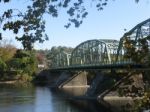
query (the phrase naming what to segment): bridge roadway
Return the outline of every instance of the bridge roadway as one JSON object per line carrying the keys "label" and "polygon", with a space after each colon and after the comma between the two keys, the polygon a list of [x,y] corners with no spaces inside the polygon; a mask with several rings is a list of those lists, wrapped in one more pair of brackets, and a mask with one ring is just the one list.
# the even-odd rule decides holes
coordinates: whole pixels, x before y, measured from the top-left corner
{"label": "bridge roadway", "polygon": [[55,71],[55,70],[59,71],[68,70],[106,70],[104,69],[108,70],[112,70],[119,69],[117,70],[122,69],[137,69],[135,70],[144,69],[148,69],[146,67],[140,64],[126,63],[121,64],[123,63],[121,63],[117,63],[119,64],[104,64],[102,65],[98,64],[84,65],[69,66],[62,67],[50,68],[50,71]]}

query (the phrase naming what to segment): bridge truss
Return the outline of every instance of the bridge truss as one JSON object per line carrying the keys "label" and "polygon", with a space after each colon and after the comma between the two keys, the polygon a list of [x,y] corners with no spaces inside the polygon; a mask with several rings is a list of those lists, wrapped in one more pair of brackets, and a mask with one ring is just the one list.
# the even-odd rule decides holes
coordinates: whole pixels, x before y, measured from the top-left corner
{"label": "bridge truss", "polygon": [[[141,39],[143,39],[149,36],[150,36],[150,18],[140,23],[133,28],[128,32],[124,34],[122,38],[120,40],[117,53],[118,54],[117,57],[116,61],[119,62],[130,62],[133,60],[124,58],[124,54],[126,53],[126,49],[124,45],[124,44],[126,40],[126,38],[130,38],[128,39],[135,41],[135,44],[134,45],[136,49],[137,50],[141,48],[141,46],[138,40]],[[148,44],[150,50],[150,40],[147,40],[147,44]]]}
{"label": "bridge truss", "polygon": [[115,57],[117,54],[117,49],[119,42],[116,40],[108,40],[104,39],[102,40],[89,40],[82,43],[76,47],[73,51],[71,55],[71,59],[70,64],[71,66],[78,65],[87,65],[102,64],[106,64],[111,63],[115,61]]}
{"label": "bridge truss", "polygon": [[[148,36],[150,36],[150,19],[148,19],[144,21],[137,25],[132,29],[128,32],[124,34],[120,41],[109,39],[99,39],[89,40],[84,42],[80,44],[73,50],[71,54],[67,53],[63,51],[57,54],[53,60],[53,64],[52,67],[55,68],[63,68],[68,67],[72,68],[77,66],[81,67],[86,66],[94,66],[117,65],[117,66],[121,64],[123,65],[124,64],[133,63],[131,59],[126,59],[124,56],[126,52],[126,49],[124,44],[126,40],[127,37],[131,39],[129,40],[133,40],[137,43],[133,46],[136,46],[137,49],[141,47],[137,41],[141,38],[145,38]],[[150,50],[150,39],[148,42],[149,48]]]}
{"label": "bridge truss", "polygon": [[70,65],[70,60],[71,54],[66,52],[62,50],[61,52],[57,53],[53,59],[52,60],[52,66],[53,68],[62,67],[66,67]]}

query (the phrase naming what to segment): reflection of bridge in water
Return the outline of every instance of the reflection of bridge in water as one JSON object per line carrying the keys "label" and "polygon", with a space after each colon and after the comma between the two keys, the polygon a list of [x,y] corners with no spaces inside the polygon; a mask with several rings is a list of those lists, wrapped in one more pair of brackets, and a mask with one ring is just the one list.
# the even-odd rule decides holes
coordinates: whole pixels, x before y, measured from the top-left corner
{"label": "reflection of bridge in water", "polygon": [[[130,59],[129,58],[125,58],[124,56],[126,53],[126,49],[124,45],[125,40],[126,42],[126,37],[128,37],[136,42],[134,45],[138,49],[142,48],[138,42],[138,39],[144,38],[148,36],[150,36],[150,19],[148,19],[144,21],[137,25],[132,29],[128,32],[124,34],[124,35],[120,40],[120,41],[109,39],[101,39],[89,40],[84,42],[80,44],[73,50],[71,54],[69,54],[63,51],[57,54],[53,60],[52,65],[52,69],[59,69],[63,70],[72,69],[100,69],[121,68],[125,68],[129,65],[135,68],[140,67],[142,66],[134,62]],[[148,41],[149,47],[150,45],[150,41]]]}

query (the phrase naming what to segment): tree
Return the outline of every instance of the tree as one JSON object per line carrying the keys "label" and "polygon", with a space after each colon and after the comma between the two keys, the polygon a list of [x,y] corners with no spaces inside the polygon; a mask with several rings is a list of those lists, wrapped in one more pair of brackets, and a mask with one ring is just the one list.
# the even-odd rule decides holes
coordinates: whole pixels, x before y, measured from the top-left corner
{"label": "tree", "polygon": [[[133,61],[137,63],[142,64],[149,66],[150,66],[150,62],[149,57],[150,56],[149,49],[150,36],[148,36],[144,38],[140,38],[136,40],[131,40],[130,37],[125,37],[126,39],[124,44],[125,46],[126,51],[125,58],[131,58],[132,60]],[[138,46],[141,46],[139,47],[137,47],[137,46],[138,43]]]}
{"label": "tree", "polygon": [[2,60],[6,63],[13,57],[16,52],[16,47],[12,45],[11,44],[11,43],[6,40],[5,40],[1,42],[0,43],[0,56]]}
{"label": "tree", "polygon": [[[43,16],[46,14],[48,14],[52,16],[53,17],[58,17],[59,13],[59,8],[64,8],[69,16],[67,25],[65,25],[66,28],[70,27],[70,26],[72,23],[76,26],[74,27],[78,27],[83,23],[83,19],[87,17],[88,13],[87,10],[87,6],[83,0],[73,0],[75,1],[67,0],[29,0],[33,3],[31,5],[27,6],[27,8],[25,12],[21,12],[17,9],[10,9],[4,12],[2,16],[0,18],[0,23],[3,23],[3,28],[4,32],[6,29],[12,30],[16,35],[19,31],[19,30],[23,30],[24,33],[20,36],[16,36],[16,38],[17,40],[22,42],[24,49],[26,49],[31,50],[34,42],[39,41],[41,44],[44,40],[48,40],[48,36],[45,33],[45,21]],[[86,1],[86,3],[94,3],[97,10],[103,10],[104,6],[106,6],[108,2],[108,0],[88,0],[90,1]],[[0,0],[0,2],[8,3],[11,0]],[[2,34],[0,32],[0,39],[2,38]],[[19,19],[15,19],[17,20],[11,19],[14,17]],[[137,2],[140,0],[134,0]]]}
{"label": "tree", "polygon": [[35,53],[34,51],[20,50],[18,49],[15,54],[13,58],[8,62],[8,65],[11,70],[14,70],[18,72],[17,74],[20,79],[26,81],[27,81],[31,80],[34,76],[37,69],[37,62],[36,58]]}
{"label": "tree", "polygon": [[52,60],[54,59],[56,55],[60,53],[62,51],[67,52],[65,53],[71,54],[71,53],[73,50],[73,48],[69,47],[61,46],[55,47],[57,46],[53,46],[47,55],[46,54],[47,59]]}
{"label": "tree", "polygon": [[[142,38],[135,39],[137,40],[131,40],[133,39],[129,36],[125,36],[124,38],[125,38],[124,46],[126,51],[125,58],[127,58],[131,59],[134,63],[139,64],[149,69],[150,67],[150,51],[149,47],[150,39],[150,35],[147,36]],[[135,100],[135,106],[133,107],[135,111],[141,111],[143,109],[149,109],[150,107],[150,78],[149,73],[150,75],[150,70],[144,70],[140,69],[142,70],[134,70],[135,74],[139,74],[139,76],[142,72],[142,77],[144,88],[140,89],[135,87],[134,88],[133,90],[136,90],[131,92],[133,93],[133,94],[137,96],[141,97],[142,94],[142,98],[137,100]],[[133,82],[132,80],[132,82],[131,85]],[[133,72],[132,70],[131,72]]]}
{"label": "tree", "polygon": [[[7,66],[5,62],[0,58],[0,72],[4,71],[5,70]],[[2,75],[1,73],[0,77]]]}
{"label": "tree", "polygon": [[44,62],[44,55],[40,53],[38,53],[36,57],[39,64],[43,64]]}

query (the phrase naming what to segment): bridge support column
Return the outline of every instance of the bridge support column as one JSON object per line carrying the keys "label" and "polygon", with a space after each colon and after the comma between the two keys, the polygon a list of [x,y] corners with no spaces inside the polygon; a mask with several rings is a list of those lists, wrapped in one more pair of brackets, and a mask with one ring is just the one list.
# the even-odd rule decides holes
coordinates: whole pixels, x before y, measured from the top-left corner
{"label": "bridge support column", "polygon": [[73,96],[80,96],[85,95],[86,92],[88,87],[89,87],[87,84],[87,72],[80,72],[76,73],[73,73],[72,77],[69,78],[60,85],[59,88],[65,92],[67,94]]}
{"label": "bridge support column", "polygon": [[60,75],[57,79],[53,85],[54,87],[58,88],[61,84],[67,80],[72,76],[71,72],[67,71],[62,71],[64,72],[60,72]]}
{"label": "bridge support column", "polygon": [[65,81],[60,85],[59,84],[59,88],[68,88],[81,87],[79,88],[83,87],[87,87],[87,73],[85,72],[79,72],[74,74]]}

